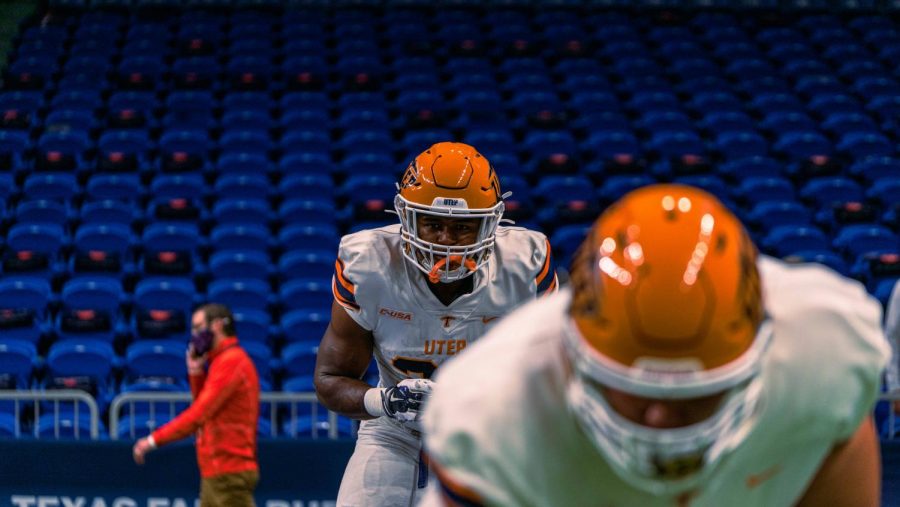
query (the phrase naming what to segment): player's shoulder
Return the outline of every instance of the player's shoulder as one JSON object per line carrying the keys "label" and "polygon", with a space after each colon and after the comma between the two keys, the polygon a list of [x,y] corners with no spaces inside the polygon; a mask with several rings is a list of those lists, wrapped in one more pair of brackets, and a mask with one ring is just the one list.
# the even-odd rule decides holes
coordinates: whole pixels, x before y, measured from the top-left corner
{"label": "player's shoulder", "polygon": [[341,240],[338,252],[338,264],[337,269],[341,277],[357,287],[364,284],[368,285],[381,286],[377,281],[383,279],[388,280],[394,278],[390,271],[400,264],[398,260],[403,258],[400,252],[400,238],[399,225],[394,225],[362,230],[343,236]]}
{"label": "player's shoulder", "polygon": [[357,255],[377,255],[385,252],[385,248],[391,248],[397,245],[400,239],[399,224],[394,224],[370,229],[365,229],[345,235],[341,238],[340,245],[340,249],[341,253]]}
{"label": "player's shoulder", "polygon": [[760,256],[758,264],[762,279],[762,284],[768,311],[778,313],[799,316],[820,313],[825,313],[837,316],[856,316],[871,320],[881,321],[881,304],[867,292],[864,286],[858,281],[845,277],[825,266],[817,263],[792,264],[766,256]]}
{"label": "player's shoulder", "polygon": [[530,283],[535,277],[543,272],[548,265],[550,270],[555,270],[550,244],[546,236],[540,232],[516,226],[498,227],[496,235],[495,252],[497,259],[505,272],[510,273],[520,272],[523,279]]}
{"label": "player's shoulder", "polygon": [[[791,264],[768,258],[760,258],[760,265],[766,310],[772,322],[774,334],[765,375],[780,394],[774,395],[777,417],[811,419],[821,428],[842,435],[851,430],[865,412],[869,410],[890,352],[881,325],[881,304],[868,294],[862,285],[823,266],[812,264]],[[822,375],[823,365],[827,365],[828,375]]]}
{"label": "player's shoulder", "polygon": [[518,251],[537,248],[545,251],[549,242],[546,235],[541,232],[517,226],[498,226],[496,233],[496,244],[498,249],[514,249]]}

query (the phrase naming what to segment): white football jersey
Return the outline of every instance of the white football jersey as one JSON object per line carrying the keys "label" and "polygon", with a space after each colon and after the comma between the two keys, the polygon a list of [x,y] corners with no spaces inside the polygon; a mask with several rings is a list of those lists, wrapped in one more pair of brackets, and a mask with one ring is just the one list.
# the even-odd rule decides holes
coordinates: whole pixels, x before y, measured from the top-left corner
{"label": "white football jersey", "polygon": [[[567,363],[562,337],[571,295],[567,288],[550,298],[524,306],[496,326],[485,338],[440,372],[424,418],[426,449],[441,480],[443,494],[459,499],[461,505],[478,505],[462,500],[477,496],[484,505],[593,507],[718,506],[793,506],[835,444],[847,439],[871,410],[878,392],[879,379],[890,353],[880,326],[881,307],[859,284],[818,266],[791,266],[769,259],[759,260],[767,312],[774,322],[774,336],[763,365],[763,389],[759,420],[744,443],[726,457],[701,488],[675,498],[652,497],[618,476],[586,435],[566,403]],[[439,505],[436,494],[431,492],[422,505]]]}
{"label": "white football jersey", "polygon": [[885,332],[890,345],[891,345],[893,357],[887,369],[885,381],[888,391],[895,391],[900,389],[900,372],[898,366],[899,357],[898,356],[898,342],[900,342],[900,283],[896,283],[894,286],[887,304],[885,314]]}
{"label": "white football jersey", "polygon": [[374,337],[374,353],[380,373],[380,387],[392,386],[406,378],[429,378],[440,365],[463,350],[480,336],[502,316],[538,295],[556,291],[557,279],[548,239],[541,233],[517,227],[498,227],[494,252],[488,263],[474,274],[474,289],[446,306],[429,290],[424,274],[403,257],[399,224],[359,232],[342,237],[333,282],[334,297],[360,326],[372,332]]}

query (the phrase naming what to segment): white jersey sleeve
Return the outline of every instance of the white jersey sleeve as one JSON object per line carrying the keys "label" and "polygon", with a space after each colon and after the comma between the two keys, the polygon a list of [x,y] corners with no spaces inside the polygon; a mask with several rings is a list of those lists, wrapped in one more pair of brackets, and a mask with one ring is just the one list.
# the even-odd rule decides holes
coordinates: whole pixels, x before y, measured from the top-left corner
{"label": "white jersey sleeve", "polygon": [[333,278],[332,287],[335,300],[345,308],[350,317],[366,330],[374,331],[378,318],[376,304],[381,294],[388,289],[387,273],[391,264],[390,259],[394,249],[390,243],[390,239],[394,234],[387,228],[362,231],[344,236],[340,243]]}
{"label": "white jersey sleeve", "polygon": [[514,276],[521,276],[527,278],[526,283],[533,283],[534,293],[538,297],[558,291],[558,277],[556,271],[555,261],[549,241],[546,236],[542,233],[518,227],[499,227],[497,233],[497,247],[494,252],[498,256],[497,263],[504,268],[496,272],[500,275],[505,277]]}

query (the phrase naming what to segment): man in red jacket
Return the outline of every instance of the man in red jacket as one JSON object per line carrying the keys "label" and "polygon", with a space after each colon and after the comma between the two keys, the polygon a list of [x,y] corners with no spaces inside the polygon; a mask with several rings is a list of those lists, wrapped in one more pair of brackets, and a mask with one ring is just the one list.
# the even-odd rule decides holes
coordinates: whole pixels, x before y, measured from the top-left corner
{"label": "man in red jacket", "polygon": [[187,367],[194,401],[191,406],[169,423],[159,428],[150,435],[137,441],[133,448],[133,456],[136,463],[143,464],[146,453],[162,445],[196,434],[197,457],[202,479],[200,499],[203,507],[226,505],[255,506],[252,494],[258,480],[257,446],[256,437],[259,407],[259,386],[257,372],[251,359],[239,345],[235,333],[233,317],[229,309],[222,304],[205,304],[193,312],[191,344],[187,352]]}

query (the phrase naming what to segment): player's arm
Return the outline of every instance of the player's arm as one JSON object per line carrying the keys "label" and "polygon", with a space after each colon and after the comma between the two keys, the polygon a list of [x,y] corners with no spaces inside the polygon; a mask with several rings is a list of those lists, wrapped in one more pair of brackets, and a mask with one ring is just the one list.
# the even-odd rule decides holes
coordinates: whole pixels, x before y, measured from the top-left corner
{"label": "player's arm", "polygon": [[374,339],[372,333],[362,327],[350,317],[344,307],[336,301],[332,304],[331,321],[320,343],[314,374],[314,381],[319,401],[330,410],[349,417],[359,419],[370,419],[374,417],[366,411],[364,401],[365,393],[372,387],[361,380],[373,356]]}
{"label": "player's arm", "polygon": [[832,507],[876,507],[880,505],[881,482],[881,463],[878,442],[874,427],[874,423],[871,416],[865,419],[847,441],[836,446],[822,464],[797,507],[827,506]]}

